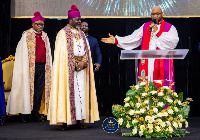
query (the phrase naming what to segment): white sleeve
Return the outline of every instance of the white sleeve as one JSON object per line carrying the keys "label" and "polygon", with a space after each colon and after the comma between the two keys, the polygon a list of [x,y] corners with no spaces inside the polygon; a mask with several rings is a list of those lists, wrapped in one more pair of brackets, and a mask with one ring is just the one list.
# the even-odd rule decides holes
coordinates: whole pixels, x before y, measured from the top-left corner
{"label": "white sleeve", "polygon": [[141,45],[142,38],[143,34],[143,29],[144,23],[140,28],[136,30],[130,35],[123,37],[115,36],[115,37],[118,41],[118,42],[117,46],[121,48],[126,50],[130,50],[136,48]]}
{"label": "white sleeve", "polygon": [[157,36],[156,42],[156,46],[158,46],[161,50],[166,49],[172,49],[176,48],[177,45],[179,40],[178,34],[176,28],[172,25],[169,31],[167,32],[163,32],[158,38]]}

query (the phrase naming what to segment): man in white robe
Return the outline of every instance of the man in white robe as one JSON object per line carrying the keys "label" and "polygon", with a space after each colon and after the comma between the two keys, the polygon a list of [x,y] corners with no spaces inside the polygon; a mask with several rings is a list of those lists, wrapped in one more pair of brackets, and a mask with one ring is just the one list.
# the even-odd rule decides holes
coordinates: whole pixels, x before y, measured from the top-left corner
{"label": "man in white robe", "polygon": [[96,94],[92,62],[89,45],[85,36],[83,32],[76,28],[81,22],[81,16],[79,11],[75,5],[72,5],[68,13],[69,24],[59,31],[57,35],[56,40],[54,54],[53,70],[52,75],[52,83],[50,97],[49,110],[47,118],[50,122],[51,125],[60,125],[60,130],[66,130],[67,125],[72,125],[78,128],[85,128],[87,127],[79,122],[92,123],[95,121],[99,120],[99,115]]}
{"label": "man in white robe", "polygon": [[26,114],[32,114],[34,121],[44,121],[43,118],[38,113],[47,115],[47,111],[49,104],[48,105],[49,100],[51,81],[51,73],[52,61],[50,45],[49,40],[47,34],[43,32],[44,26],[44,17],[41,16],[40,12],[35,12],[33,18],[31,19],[33,28],[31,28],[23,33],[22,37],[17,46],[15,56],[15,60],[13,74],[11,91],[8,100],[6,110],[7,113],[13,115],[20,113],[22,122],[27,122],[26,118]]}
{"label": "man in white robe", "polygon": [[[109,34],[110,38],[102,38],[102,42],[113,44],[115,44],[119,47],[123,49],[130,50],[138,47],[141,45],[143,50],[154,50],[159,49],[163,50],[168,49],[172,49],[176,48],[177,45],[179,40],[178,34],[176,28],[172,25],[168,23],[163,20],[163,13],[161,8],[157,6],[154,6],[151,13],[151,18],[153,22],[149,22],[142,25],[139,29],[135,30],[132,34],[124,37],[115,36],[115,37]],[[173,67],[173,61],[169,60],[161,60],[162,62],[156,59],[147,59],[149,60],[142,59],[140,65],[139,76],[144,77],[148,77],[149,82],[150,81],[157,80],[166,80],[165,84],[169,86],[169,80],[171,84],[174,80]],[[161,65],[164,65],[164,70],[160,70],[158,67]],[[170,76],[169,73],[170,69],[172,71]]]}

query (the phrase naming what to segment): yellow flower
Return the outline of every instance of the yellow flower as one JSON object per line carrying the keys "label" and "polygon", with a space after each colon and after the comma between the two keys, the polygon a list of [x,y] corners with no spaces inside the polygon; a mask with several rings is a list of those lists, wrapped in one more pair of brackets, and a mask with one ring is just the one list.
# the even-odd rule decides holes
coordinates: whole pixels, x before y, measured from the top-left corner
{"label": "yellow flower", "polygon": [[130,118],[127,114],[126,118],[129,120],[131,120],[131,116]]}
{"label": "yellow flower", "polygon": [[148,92],[149,89],[148,86],[145,86],[145,92]]}
{"label": "yellow flower", "polygon": [[149,116],[150,114],[152,117],[153,111],[154,110],[150,110],[149,112]]}
{"label": "yellow flower", "polygon": [[129,103],[131,106],[132,107],[134,107],[134,104],[131,100]]}
{"label": "yellow flower", "polygon": [[173,120],[173,117],[172,116],[168,116],[170,117],[166,120],[171,121]]}
{"label": "yellow flower", "polygon": [[193,101],[193,99],[192,98],[188,98],[185,100]]}
{"label": "yellow flower", "polygon": [[138,119],[143,122],[145,120],[143,119],[145,118],[141,117]]}

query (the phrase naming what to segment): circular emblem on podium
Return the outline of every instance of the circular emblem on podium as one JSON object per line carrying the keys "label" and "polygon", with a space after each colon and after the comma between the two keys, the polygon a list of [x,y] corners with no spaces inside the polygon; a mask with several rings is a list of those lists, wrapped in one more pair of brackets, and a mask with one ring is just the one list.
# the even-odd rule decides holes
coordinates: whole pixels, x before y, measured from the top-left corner
{"label": "circular emblem on podium", "polygon": [[110,117],[108,118],[107,118],[103,121],[102,126],[104,131],[108,133],[113,133],[117,131],[119,127],[118,122],[115,118]]}

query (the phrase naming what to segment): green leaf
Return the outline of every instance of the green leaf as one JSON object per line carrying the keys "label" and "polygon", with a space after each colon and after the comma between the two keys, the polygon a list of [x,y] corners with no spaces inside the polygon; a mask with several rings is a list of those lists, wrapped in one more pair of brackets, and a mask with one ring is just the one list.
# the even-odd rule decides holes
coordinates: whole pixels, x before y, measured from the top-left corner
{"label": "green leaf", "polygon": [[115,117],[120,118],[122,117],[122,114],[125,114],[125,111],[123,106],[119,105],[113,105],[112,108],[112,112]]}
{"label": "green leaf", "polygon": [[130,100],[134,102],[132,103],[137,103],[138,101],[136,97],[137,94],[136,91],[134,91],[130,89],[129,91],[128,89],[128,92],[126,94],[127,97],[130,97]]}
{"label": "green leaf", "polygon": [[187,118],[190,110],[190,106],[188,106],[190,105],[186,106],[180,109],[179,112],[182,116],[183,118]]}
{"label": "green leaf", "polygon": [[148,88],[149,86],[149,92],[153,91],[157,91],[157,89],[156,85],[152,82],[150,82]]}
{"label": "green leaf", "polygon": [[182,103],[183,99],[183,92],[182,92],[178,94],[178,101],[179,99]]}

